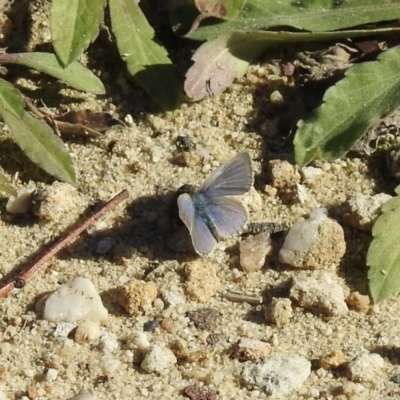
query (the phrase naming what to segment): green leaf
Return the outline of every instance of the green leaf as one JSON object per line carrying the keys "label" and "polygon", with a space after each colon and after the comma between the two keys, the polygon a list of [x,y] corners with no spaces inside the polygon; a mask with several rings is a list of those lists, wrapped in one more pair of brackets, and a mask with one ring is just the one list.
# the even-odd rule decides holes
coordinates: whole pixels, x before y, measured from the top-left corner
{"label": "green leaf", "polygon": [[327,90],[324,97],[324,103],[310,114],[306,119],[299,121],[294,141],[296,163],[302,166],[316,158],[326,160],[332,160],[340,157],[345,154],[364,133],[371,124],[396,110],[400,105],[400,45],[381,54],[377,61],[369,62],[354,66],[348,70],[345,77],[334,86]]}
{"label": "green leaf", "polygon": [[[5,62],[9,62],[23,65],[48,74],[53,76],[76,89],[94,93],[97,94],[105,94],[105,89],[101,81],[88,69],[77,62],[75,62],[64,68],[59,62],[56,56],[50,53],[17,53],[4,55]],[[0,55],[1,62],[3,60]]]}
{"label": "green leaf", "polygon": [[0,78],[0,102],[1,108],[10,112],[16,117],[22,118],[24,114],[24,103],[22,98],[18,90],[12,85],[6,81]]}
{"label": "green leaf", "polygon": [[[368,276],[369,280],[369,289],[374,302],[382,301],[400,290],[400,248],[399,244],[400,208],[400,196],[398,195],[384,204],[382,207],[382,214],[375,223],[372,232],[374,238],[369,248],[367,256],[367,264],[369,268]],[[400,187],[397,187],[396,194],[400,194]]]}
{"label": "green leaf", "polygon": [[103,22],[104,16],[104,8],[106,4],[106,0],[52,0],[51,17],[51,26],[53,45],[58,56],[65,67],[70,64],[78,58],[88,46],[97,37],[99,30],[99,25]]}
{"label": "green leaf", "polygon": [[15,189],[1,171],[0,172],[0,191],[2,191],[11,196],[15,196],[17,195],[17,191]]}
{"label": "green leaf", "polygon": [[129,71],[143,88],[161,105],[164,110],[172,110],[176,108],[179,103],[180,98],[180,94],[179,84],[175,76],[173,66],[164,47],[158,44],[154,39],[155,34],[153,29],[149,24],[136,2],[132,0],[109,0],[109,4],[112,24],[112,29],[116,37],[119,53],[126,62]]}
{"label": "green leaf", "polygon": [[16,142],[28,158],[51,175],[59,179],[69,183],[74,183],[76,179],[71,157],[65,149],[62,140],[57,136],[53,132],[44,122],[31,116],[30,114],[25,112],[22,119],[17,117],[11,112],[5,109],[0,109],[0,113],[6,123],[9,127]]}
{"label": "green leaf", "polygon": [[[287,27],[314,32],[332,31],[356,26],[384,21],[393,21],[400,18],[400,0],[386,0],[378,2],[374,0],[301,0],[288,1],[274,0],[250,0],[244,1],[242,7],[238,2],[226,1],[227,14],[228,20],[216,22],[206,18],[199,28],[190,32],[190,26],[193,22],[193,6],[192,1],[177,0],[174,4],[171,13],[172,24],[178,29],[185,29],[190,33],[186,37],[198,40],[206,40],[227,32],[238,31],[246,32],[251,31]],[[235,10],[234,7],[241,7]]]}

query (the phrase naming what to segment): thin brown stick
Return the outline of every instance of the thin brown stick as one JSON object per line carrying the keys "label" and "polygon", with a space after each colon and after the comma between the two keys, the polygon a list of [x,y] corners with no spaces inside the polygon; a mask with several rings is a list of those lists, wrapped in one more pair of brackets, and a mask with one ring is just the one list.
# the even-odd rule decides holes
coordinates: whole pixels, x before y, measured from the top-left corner
{"label": "thin brown stick", "polygon": [[20,272],[4,283],[0,288],[0,298],[5,297],[14,287],[19,288],[23,287],[33,274],[39,270],[42,265],[64,248],[79,235],[90,226],[98,219],[111,210],[124,200],[129,197],[128,191],[124,190],[109,201],[91,216],[79,223],[79,225],[75,227],[70,231],[59,237],[59,239],[49,248],[30,263]]}

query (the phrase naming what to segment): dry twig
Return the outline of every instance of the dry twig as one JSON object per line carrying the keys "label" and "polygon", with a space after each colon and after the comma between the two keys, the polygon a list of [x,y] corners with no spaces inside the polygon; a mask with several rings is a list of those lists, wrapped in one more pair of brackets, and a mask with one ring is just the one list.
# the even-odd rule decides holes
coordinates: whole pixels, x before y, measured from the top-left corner
{"label": "dry twig", "polygon": [[98,219],[111,210],[124,200],[129,197],[127,190],[124,190],[109,201],[97,211],[88,218],[79,223],[79,224],[70,231],[60,237],[45,251],[33,260],[34,261],[23,268],[23,270],[13,276],[2,285],[0,287],[0,298],[4,297],[14,288],[22,288],[35,272],[39,270],[41,266],[65,247]]}

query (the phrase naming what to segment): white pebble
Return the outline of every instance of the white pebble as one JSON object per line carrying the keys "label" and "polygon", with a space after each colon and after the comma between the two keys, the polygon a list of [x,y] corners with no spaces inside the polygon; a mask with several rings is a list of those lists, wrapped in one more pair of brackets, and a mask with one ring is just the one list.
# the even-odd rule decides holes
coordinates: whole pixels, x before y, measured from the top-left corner
{"label": "white pebble", "polygon": [[153,305],[158,311],[159,311],[163,310],[165,305],[164,304],[163,300],[159,298],[158,298],[154,300]]}
{"label": "white pebble", "polygon": [[309,219],[296,222],[290,229],[286,237],[283,245],[279,253],[279,258],[281,262],[291,265],[295,265],[300,254],[308,251],[313,241],[317,235],[320,222],[327,217],[327,210],[324,208],[319,208],[310,213]]}
{"label": "white pebble", "polygon": [[54,331],[53,332],[53,336],[56,337],[64,337],[66,338],[75,327],[75,324],[67,322],[60,322],[62,323],[58,323]]}
{"label": "white pebble", "polygon": [[154,345],[149,350],[141,364],[142,369],[148,372],[155,372],[159,374],[168,374],[168,370],[175,364],[176,364],[177,360],[174,354],[170,349],[156,345]]}
{"label": "white pebble", "polygon": [[142,350],[142,351],[147,349],[150,347],[150,343],[149,341],[146,333],[142,331],[137,331],[133,336],[133,345],[140,350]]}
{"label": "white pebble", "polygon": [[294,224],[289,231],[279,255],[279,260],[296,268],[313,269],[319,269],[330,268],[341,260],[346,250],[346,245],[343,228],[334,220],[327,217],[325,209],[319,208],[310,213],[309,219]]}
{"label": "white pebble", "polygon": [[128,126],[132,126],[134,125],[134,121],[132,116],[129,114],[127,114],[124,119],[124,121]]}
{"label": "white pebble", "polygon": [[58,376],[58,372],[57,370],[53,368],[49,368],[46,372],[45,375],[45,379],[47,382],[51,382],[56,380]]}
{"label": "white pebble", "polygon": [[76,395],[66,400],[98,400],[97,397],[96,397],[88,391],[84,390],[82,390]]}
{"label": "white pebble", "polygon": [[243,380],[249,385],[262,389],[270,396],[279,397],[287,395],[296,390],[300,389],[311,373],[311,364],[306,358],[295,355],[275,355],[263,362],[255,364],[246,364],[242,373]]}
{"label": "white pebble", "polygon": [[43,318],[48,321],[59,322],[63,321],[70,322],[75,322],[81,320],[92,320],[100,323],[105,321],[108,317],[108,312],[104,307],[100,298],[93,284],[89,279],[81,277],[77,277],[60,286],[59,285],[58,289],[48,296],[45,302],[43,313]]}
{"label": "white pebble", "polygon": [[184,295],[180,293],[176,293],[176,292],[171,290],[161,289],[161,295],[166,303],[170,306],[173,307],[180,304],[184,304],[186,300],[185,299]]}
{"label": "white pebble", "polygon": [[99,346],[102,350],[104,350],[108,352],[113,352],[119,348],[120,346],[117,336],[112,333],[106,332],[101,336]]}
{"label": "white pebble", "polygon": [[25,213],[31,208],[32,204],[32,190],[27,190],[25,189],[17,192],[17,196],[10,196],[7,203],[6,208],[7,212],[12,213]]}

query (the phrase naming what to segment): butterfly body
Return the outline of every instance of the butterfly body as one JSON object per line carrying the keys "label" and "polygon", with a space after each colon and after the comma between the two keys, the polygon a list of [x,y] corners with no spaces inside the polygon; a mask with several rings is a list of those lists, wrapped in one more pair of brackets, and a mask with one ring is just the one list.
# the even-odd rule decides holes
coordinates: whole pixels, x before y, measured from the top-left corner
{"label": "butterfly body", "polygon": [[206,254],[211,252],[217,241],[224,237],[237,233],[247,221],[247,211],[241,202],[231,197],[244,194],[249,190],[252,184],[252,173],[250,156],[246,153],[242,153],[222,165],[209,177],[206,180],[198,192],[190,192],[181,194],[178,198],[179,215],[189,230],[194,248],[198,254]]}

